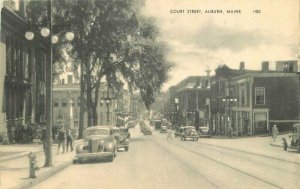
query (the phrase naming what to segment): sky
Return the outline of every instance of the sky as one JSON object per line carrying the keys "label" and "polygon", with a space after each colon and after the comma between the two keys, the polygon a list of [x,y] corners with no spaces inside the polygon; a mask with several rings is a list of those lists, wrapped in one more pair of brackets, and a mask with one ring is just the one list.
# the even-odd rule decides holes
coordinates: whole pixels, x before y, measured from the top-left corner
{"label": "sky", "polygon": [[[171,86],[178,84],[181,80],[193,75],[206,75],[205,69],[211,70],[211,75],[214,75],[214,71],[219,65],[226,64],[231,68],[238,69],[240,62],[245,62],[246,69],[261,69],[261,61],[270,61],[270,69],[275,69],[275,61],[280,60],[296,60],[300,54],[299,45],[299,0],[195,0],[146,0],[143,12],[146,16],[153,17],[160,31],[160,38],[168,44],[170,51],[166,58],[174,64],[169,74],[169,79],[164,85],[162,90],[166,90]],[[208,10],[222,10],[222,13],[208,13]],[[237,10],[241,13],[227,13],[227,10]],[[198,10],[198,13],[189,13],[188,10]]]}

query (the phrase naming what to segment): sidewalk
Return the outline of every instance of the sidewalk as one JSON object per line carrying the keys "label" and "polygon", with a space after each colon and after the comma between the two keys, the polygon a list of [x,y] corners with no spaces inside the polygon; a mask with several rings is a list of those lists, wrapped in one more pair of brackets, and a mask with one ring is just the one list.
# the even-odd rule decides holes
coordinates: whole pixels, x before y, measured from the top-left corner
{"label": "sidewalk", "polygon": [[274,143],[271,137],[272,136],[263,137],[259,136],[240,138],[207,138],[199,139],[200,142],[210,145],[213,147],[216,146],[227,148],[229,149],[233,149],[250,153],[255,154],[271,157],[291,162],[299,163],[300,165],[300,154],[292,150],[284,151],[282,147],[282,138],[288,136],[288,134],[283,134],[285,135],[279,135]]}
{"label": "sidewalk", "polygon": [[[0,145],[0,188],[11,188],[15,189],[22,188],[27,188],[33,185],[46,179],[52,175],[65,168],[72,164],[72,161],[75,155],[75,150],[72,152],[66,152],[63,154],[56,155],[57,145],[53,144],[52,148],[53,160],[53,167],[43,167],[45,158],[43,150],[41,144],[21,145]],[[40,169],[36,171],[36,178],[34,179],[29,178],[29,165],[28,154],[33,151],[37,157],[37,163]],[[78,143],[83,142],[80,140],[74,142],[74,149]]]}

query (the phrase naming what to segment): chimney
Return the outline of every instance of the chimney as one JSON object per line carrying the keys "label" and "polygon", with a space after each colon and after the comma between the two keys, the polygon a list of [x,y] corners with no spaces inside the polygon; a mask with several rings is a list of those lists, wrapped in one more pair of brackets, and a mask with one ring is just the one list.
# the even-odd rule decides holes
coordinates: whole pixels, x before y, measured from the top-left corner
{"label": "chimney", "polygon": [[261,67],[262,65],[262,72],[269,72],[269,62],[267,61],[263,61]]}
{"label": "chimney", "polygon": [[245,70],[245,62],[240,62],[240,68],[239,69],[241,70]]}

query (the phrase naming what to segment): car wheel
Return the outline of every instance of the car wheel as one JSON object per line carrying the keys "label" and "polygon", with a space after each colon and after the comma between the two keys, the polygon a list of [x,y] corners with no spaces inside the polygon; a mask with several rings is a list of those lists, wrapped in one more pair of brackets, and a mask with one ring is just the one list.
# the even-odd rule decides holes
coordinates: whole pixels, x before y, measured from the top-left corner
{"label": "car wheel", "polygon": [[119,149],[116,148],[113,155],[115,158],[117,155],[117,150]]}
{"label": "car wheel", "polygon": [[114,154],[112,154],[109,158],[109,162],[113,162],[114,158]]}
{"label": "car wheel", "polygon": [[125,149],[125,151],[128,151],[129,150],[129,146],[126,146]]}

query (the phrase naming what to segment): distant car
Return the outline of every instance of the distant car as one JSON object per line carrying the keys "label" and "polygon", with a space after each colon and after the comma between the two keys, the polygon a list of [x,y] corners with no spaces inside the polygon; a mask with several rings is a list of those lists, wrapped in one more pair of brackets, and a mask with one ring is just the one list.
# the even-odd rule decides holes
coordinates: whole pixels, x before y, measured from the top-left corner
{"label": "distant car", "polygon": [[128,128],[134,128],[137,123],[136,120],[130,120],[128,124]]}
{"label": "distant car", "polygon": [[199,128],[199,132],[197,133],[199,133],[199,137],[210,137],[209,132],[209,127],[204,126],[200,126]]}
{"label": "distant car", "polygon": [[181,137],[184,131],[184,127],[178,127],[176,130],[174,135],[176,136],[174,137]]}
{"label": "distant car", "polygon": [[167,126],[161,126],[160,131],[160,133],[167,133]]}
{"label": "distant car", "polygon": [[111,128],[107,126],[96,126],[92,127],[86,128],[84,140],[84,144],[81,144],[77,145],[76,150],[76,154],[75,158],[73,162],[75,163],[79,163],[87,161],[92,161],[109,158],[107,159],[112,162],[113,161],[115,156],[116,156],[117,150],[116,141],[114,137],[113,132]]}
{"label": "distant car", "polygon": [[297,123],[293,125],[293,133],[290,134],[288,138],[282,138],[283,144],[283,150],[285,150],[285,152],[288,148],[291,149],[296,149],[299,154],[300,152],[300,123]]}
{"label": "distant car", "polygon": [[124,148],[126,152],[127,151],[129,150],[129,146],[130,136],[129,129],[126,127],[120,127],[120,142],[118,146],[118,148]]}
{"label": "distant car", "polygon": [[155,123],[155,130],[160,130],[162,124],[161,120],[156,120]]}
{"label": "distant car", "polygon": [[153,126],[155,125],[155,120],[150,120],[150,125]]}
{"label": "distant car", "polygon": [[181,137],[181,140],[185,140],[189,139],[198,140],[198,135],[194,126],[185,126],[184,129],[183,133]]}
{"label": "distant car", "polygon": [[150,128],[146,126],[145,128],[144,126],[142,133],[145,135],[152,135],[152,133],[151,128]]}

